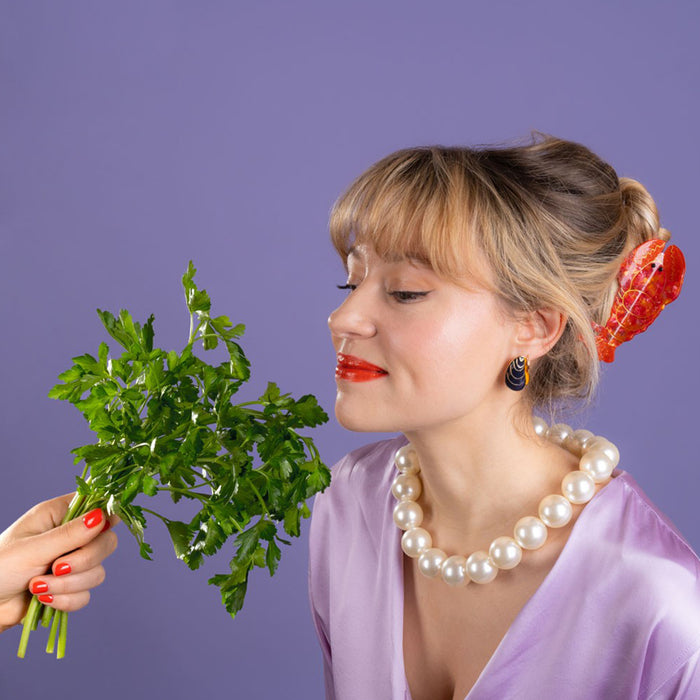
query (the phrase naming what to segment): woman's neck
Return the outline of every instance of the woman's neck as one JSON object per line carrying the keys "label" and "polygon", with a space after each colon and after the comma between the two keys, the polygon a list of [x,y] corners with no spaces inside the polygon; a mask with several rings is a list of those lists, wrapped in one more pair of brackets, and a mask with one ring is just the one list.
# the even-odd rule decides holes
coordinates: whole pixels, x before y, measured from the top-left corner
{"label": "woman's neck", "polygon": [[475,415],[452,423],[404,433],[416,450],[420,462],[423,491],[418,501],[424,512],[424,526],[431,534],[435,545],[447,550],[466,550],[483,549],[494,537],[511,533],[516,521],[526,515],[536,515],[539,502],[546,494],[559,492],[561,480],[566,473],[576,468],[577,459],[564,449],[536,435],[528,420],[527,431],[518,430],[512,416],[483,412],[481,416]]}

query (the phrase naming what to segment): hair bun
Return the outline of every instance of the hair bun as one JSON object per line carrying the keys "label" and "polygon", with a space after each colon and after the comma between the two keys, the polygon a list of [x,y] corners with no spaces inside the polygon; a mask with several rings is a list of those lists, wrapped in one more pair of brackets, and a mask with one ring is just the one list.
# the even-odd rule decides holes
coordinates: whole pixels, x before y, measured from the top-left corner
{"label": "hair bun", "polygon": [[[648,191],[640,182],[631,178],[623,177],[619,179],[621,200],[628,222],[626,227],[628,246],[633,247],[647,240],[659,237],[667,241],[671,234],[664,229],[660,229],[658,211],[655,203]],[[668,238],[663,238],[663,232],[668,233]]]}
{"label": "hair bun", "polygon": [[657,230],[656,238],[657,238],[667,242],[671,239],[671,234],[669,230],[665,228],[661,227]]}

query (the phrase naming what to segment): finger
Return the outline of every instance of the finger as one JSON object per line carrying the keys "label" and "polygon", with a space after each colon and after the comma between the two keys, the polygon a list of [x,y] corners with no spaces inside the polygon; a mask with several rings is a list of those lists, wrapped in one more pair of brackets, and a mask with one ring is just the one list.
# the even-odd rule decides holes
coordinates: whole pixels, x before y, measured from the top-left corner
{"label": "finger", "polygon": [[117,546],[117,535],[111,531],[102,533],[92,541],[80,548],[56,559],[51,567],[54,575],[59,577],[78,573],[92,569],[113,553]]}
{"label": "finger", "polygon": [[101,509],[95,509],[83,516],[43,533],[28,538],[27,545],[31,539],[31,546],[27,548],[36,564],[49,564],[54,560],[64,554],[80,548],[98,537],[101,533],[105,523],[105,517]]}
{"label": "finger", "polygon": [[38,576],[32,579],[29,583],[29,590],[32,594],[39,595],[62,595],[70,593],[77,593],[89,590],[98,586],[105,581],[105,570],[102,565],[98,565],[86,571],[66,576],[54,576],[50,575]]}
{"label": "finger", "polygon": [[59,595],[46,594],[39,596],[39,600],[46,605],[59,610],[70,612],[77,610],[87,605],[90,599],[90,591],[82,591],[82,592]]}
{"label": "finger", "polygon": [[38,503],[31,508],[16,520],[7,530],[12,531],[13,538],[30,536],[43,533],[60,525],[67,511],[75,493],[70,493]]}

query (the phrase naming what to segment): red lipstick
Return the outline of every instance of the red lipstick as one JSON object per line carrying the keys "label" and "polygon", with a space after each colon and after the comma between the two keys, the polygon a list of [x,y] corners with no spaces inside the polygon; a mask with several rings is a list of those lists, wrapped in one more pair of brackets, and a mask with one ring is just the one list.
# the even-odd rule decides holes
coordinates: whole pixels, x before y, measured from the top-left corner
{"label": "red lipstick", "polygon": [[363,382],[379,378],[388,374],[387,371],[360,358],[342,353],[338,353],[335,374],[336,379],[343,379],[355,382]]}

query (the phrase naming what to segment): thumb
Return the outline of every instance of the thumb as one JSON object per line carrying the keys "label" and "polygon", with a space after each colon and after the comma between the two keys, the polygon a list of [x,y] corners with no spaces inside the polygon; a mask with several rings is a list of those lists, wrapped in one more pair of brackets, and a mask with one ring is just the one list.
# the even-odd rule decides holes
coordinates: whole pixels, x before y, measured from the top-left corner
{"label": "thumb", "polygon": [[32,557],[37,565],[48,565],[60,556],[83,546],[101,534],[106,520],[105,515],[101,509],[97,508],[77,518],[55,528],[28,538],[31,542]]}

